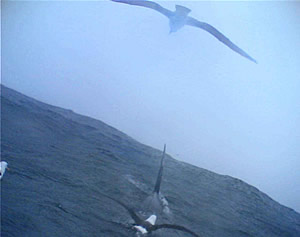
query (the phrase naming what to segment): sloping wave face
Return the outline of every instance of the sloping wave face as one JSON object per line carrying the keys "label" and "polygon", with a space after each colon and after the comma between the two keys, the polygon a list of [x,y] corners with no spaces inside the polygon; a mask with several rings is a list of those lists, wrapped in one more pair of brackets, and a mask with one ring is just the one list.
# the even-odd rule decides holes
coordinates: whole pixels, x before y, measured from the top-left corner
{"label": "sloping wave face", "polygon": [[[278,203],[254,187],[234,178],[217,174],[176,160],[166,154],[164,166],[163,183],[160,192],[167,198],[157,195],[152,195],[156,175],[162,152],[142,144],[118,130],[98,120],[77,114],[68,110],[43,103],[1,85],[1,158],[8,162],[10,169],[1,181],[1,237],[83,237],[125,237],[136,236],[136,232],[130,227],[133,222],[129,214],[124,208],[103,195],[103,193],[134,208],[137,213],[147,208],[143,201],[149,204],[151,213],[156,210],[163,213],[157,217],[157,224],[166,223],[179,224],[192,230],[201,236],[210,237],[220,236],[224,237],[249,236],[264,237],[268,236],[277,237],[284,236],[299,237],[300,229],[300,214]],[[160,229],[151,236],[186,236],[188,234],[165,229]],[[167,206],[172,214],[171,221],[165,211]]]}

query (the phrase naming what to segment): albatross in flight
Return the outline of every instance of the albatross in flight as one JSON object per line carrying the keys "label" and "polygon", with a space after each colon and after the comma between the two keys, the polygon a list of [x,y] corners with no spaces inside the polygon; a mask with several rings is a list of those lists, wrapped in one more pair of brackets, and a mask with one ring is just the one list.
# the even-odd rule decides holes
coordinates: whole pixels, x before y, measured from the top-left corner
{"label": "albatross in flight", "polygon": [[257,61],[236,45],[232,42],[224,35],[214,27],[207,23],[199,21],[187,15],[192,11],[190,9],[180,5],[176,5],[176,11],[171,11],[152,1],[142,0],[110,0],[114,2],[129,4],[132,5],[140,6],[152,9],[157,11],[169,18],[170,33],[177,31],[185,25],[194,26],[206,31],[211,34],[231,49],[242,56],[250,60],[255,63],[257,63]]}
{"label": "albatross in flight", "polygon": [[154,231],[160,229],[164,228],[173,229],[185,232],[195,237],[200,237],[200,236],[185,227],[179,225],[169,224],[155,224],[157,218],[156,215],[151,215],[148,219],[144,220],[140,217],[138,215],[134,210],[126,205],[122,202],[104,194],[101,194],[104,196],[116,202],[128,211],[132,219],[134,220],[135,224],[133,224],[133,228],[138,231],[142,234],[149,234]]}

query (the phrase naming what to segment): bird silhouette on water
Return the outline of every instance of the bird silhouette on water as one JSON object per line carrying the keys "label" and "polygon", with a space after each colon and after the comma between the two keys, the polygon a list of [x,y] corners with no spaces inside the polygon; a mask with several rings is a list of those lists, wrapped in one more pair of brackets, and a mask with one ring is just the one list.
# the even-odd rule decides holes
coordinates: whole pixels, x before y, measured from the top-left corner
{"label": "bird silhouette on water", "polygon": [[185,232],[195,237],[200,237],[199,235],[190,230],[183,226],[172,224],[155,224],[157,218],[156,215],[151,215],[148,219],[144,220],[131,208],[122,202],[109,196],[105,194],[101,194],[104,196],[116,202],[128,211],[128,212],[135,223],[133,224],[132,228],[138,231],[143,234],[149,234],[154,231],[164,228],[168,229],[172,229]]}
{"label": "bird silhouette on water", "polygon": [[[135,222],[132,227],[134,229],[142,234],[149,234],[152,232],[162,228],[173,229],[180,231],[186,232],[195,237],[199,237],[200,236],[183,226],[172,224],[155,224],[157,217],[156,215],[152,214],[149,218],[145,220],[140,217],[134,210],[121,201],[102,193],[102,195],[116,202],[120,205],[127,210],[131,217]],[[160,166],[156,181],[152,195],[148,199],[146,204],[151,212],[156,212],[161,209],[161,205],[164,206],[165,202],[167,202],[160,192],[160,188],[162,180],[163,172],[163,167],[166,150],[166,146],[165,144],[160,164]]]}
{"label": "bird silhouette on water", "polygon": [[196,27],[206,31],[212,35],[235,52],[248,59],[257,64],[257,61],[246,53],[245,51],[240,48],[231,41],[223,34],[210,24],[200,21],[187,15],[192,11],[188,8],[180,5],[176,5],[176,11],[171,11],[152,1],[142,0],[110,0],[119,3],[124,3],[126,4],[139,6],[149,8],[155,10],[168,17],[169,21],[170,29],[170,33],[175,32],[182,28],[185,25]]}

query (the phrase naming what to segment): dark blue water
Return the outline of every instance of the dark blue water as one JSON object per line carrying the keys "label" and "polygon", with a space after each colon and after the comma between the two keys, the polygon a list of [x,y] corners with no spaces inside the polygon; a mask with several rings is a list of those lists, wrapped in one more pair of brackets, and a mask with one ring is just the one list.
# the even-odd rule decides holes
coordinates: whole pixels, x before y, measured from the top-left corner
{"label": "dark blue water", "polygon": [[[104,196],[109,195],[129,205],[146,218],[151,212],[151,206],[156,206],[152,193],[160,163],[161,152],[139,143],[131,138],[99,121],[75,114],[71,111],[43,104],[2,86],[1,102],[2,118],[1,129],[1,158],[9,163],[10,171],[6,173],[1,182],[1,236],[23,236],[105,236],[109,237],[136,236],[135,232],[130,227],[132,221],[127,211],[117,203]],[[300,215],[294,211],[279,204],[255,188],[237,179],[216,174],[175,160],[167,156],[165,162],[161,191],[168,203],[163,209],[157,208],[158,223],[176,223],[192,229],[201,236],[300,236]],[[160,230],[150,236],[189,236],[189,234],[168,230]]]}

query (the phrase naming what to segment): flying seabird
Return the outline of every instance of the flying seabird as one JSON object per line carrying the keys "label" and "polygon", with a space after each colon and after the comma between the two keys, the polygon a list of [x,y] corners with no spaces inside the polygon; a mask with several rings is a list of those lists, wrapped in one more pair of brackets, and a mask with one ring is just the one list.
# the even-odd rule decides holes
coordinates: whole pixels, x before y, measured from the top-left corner
{"label": "flying seabird", "polygon": [[8,164],[8,163],[4,161],[1,161],[0,164],[0,181],[4,175],[6,169],[9,170],[8,166],[7,168]]}
{"label": "flying seabird", "polygon": [[196,237],[200,237],[200,236],[185,227],[179,225],[171,224],[155,224],[157,218],[156,215],[151,215],[148,219],[144,220],[140,217],[138,215],[134,210],[126,205],[122,202],[111,197],[105,194],[101,194],[112,200],[116,202],[128,211],[131,217],[134,221],[136,223],[134,223],[132,228],[138,231],[142,234],[149,234],[154,231],[160,229],[164,228],[173,229],[185,232],[191,234],[191,235]]}
{"label": "flying seabird", "polygon": [[180,5],[176,5],[176,11],[171,11],[152,1],[142,0],[110,0],[114,2],[129,4],[132,5],[140,6],[152,9],[157,11],[169,18],[170,33],[177,31],[185,25],[197,27],[206,31],[211,34],[234,51],[244,57],[250,60],[255,63],[257,63],[257,61],[236,45],[232,42],[224,35],[214,27],[207,23],[199,21],[187,15],[192,11],[188,8]]}

